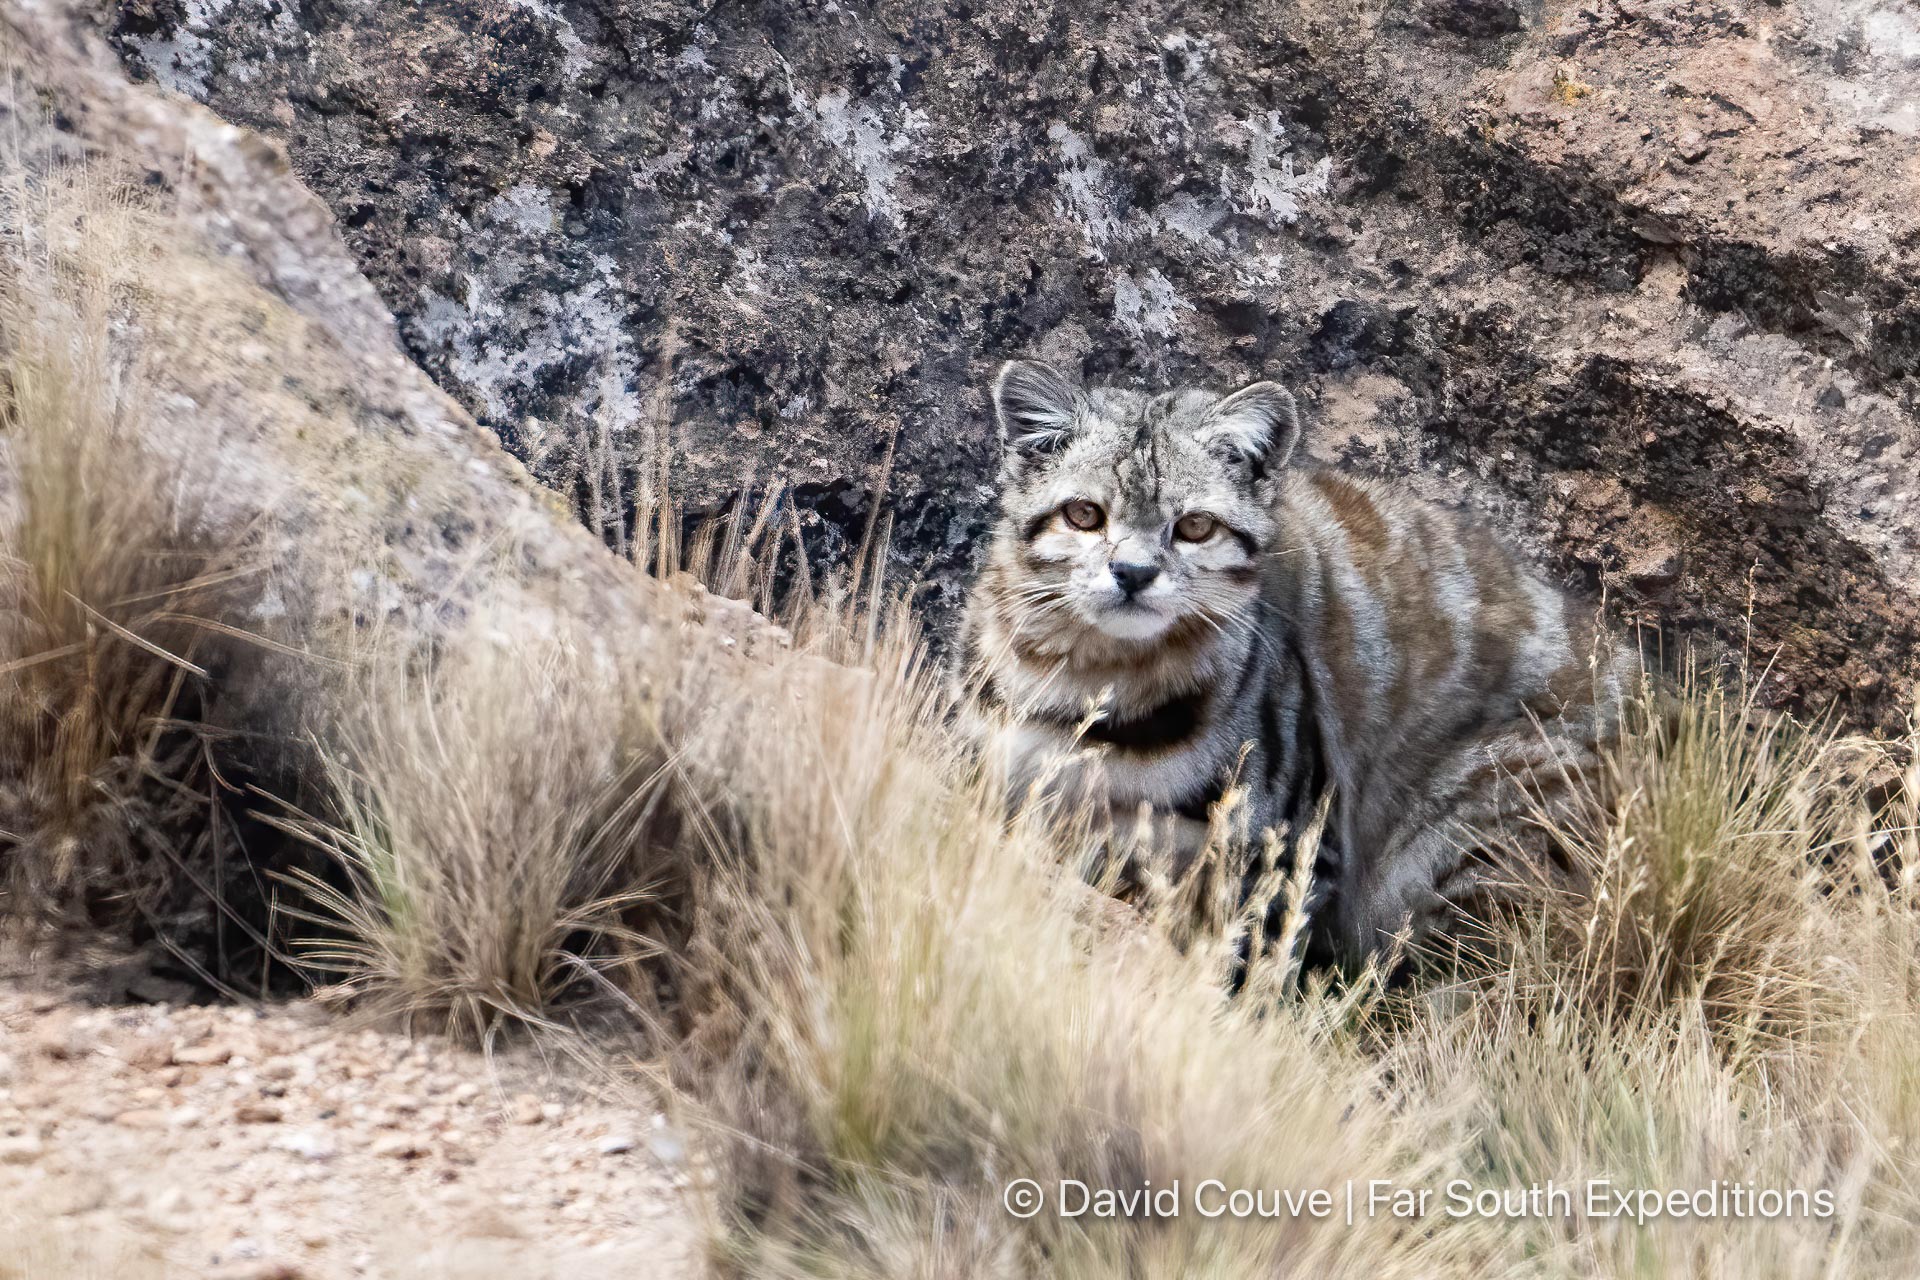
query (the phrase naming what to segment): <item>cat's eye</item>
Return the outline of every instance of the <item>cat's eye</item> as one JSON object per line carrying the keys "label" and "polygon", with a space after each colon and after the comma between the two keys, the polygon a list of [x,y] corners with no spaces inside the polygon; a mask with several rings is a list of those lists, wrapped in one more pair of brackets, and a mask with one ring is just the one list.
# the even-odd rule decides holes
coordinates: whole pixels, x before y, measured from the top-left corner
{"label": "cat's eye", "polygon": [[1099,504],[1086,500],[1074,500],[1065,504],[1061,510],[1062,516],[1071,527],[1084,531],[1098,530],[1104,522],[1105,514]]}
{"label": "cat's eye", "polygon": [[1216,517],[1203,512],[1192,512],[1182,516],[1175,524],[1174,529],[1175,536],[1182,541],[1193,542],[1204,541],[1213,534],[1219,523]]}

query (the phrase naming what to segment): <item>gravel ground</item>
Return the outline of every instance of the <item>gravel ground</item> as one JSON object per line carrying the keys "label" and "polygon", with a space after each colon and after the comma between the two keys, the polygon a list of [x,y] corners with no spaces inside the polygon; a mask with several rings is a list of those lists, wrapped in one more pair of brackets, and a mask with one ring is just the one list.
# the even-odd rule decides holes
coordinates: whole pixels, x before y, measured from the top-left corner
{"label": "gravel ground", "polygon": [[670,1121],[642,1100],[623,1106],[617,1088],[584,1088],[595,1071],[523,1046],[486,1056],[436,1038],[351,1026],[312,1002],[251,1007],[88,1003],[93,992],[12,966],[0,967],[0,1241],[0,1280],[31,1276],[197,1276],[279,1280],[406,1276],[673,1277],[699,1275],[698,1168]]}

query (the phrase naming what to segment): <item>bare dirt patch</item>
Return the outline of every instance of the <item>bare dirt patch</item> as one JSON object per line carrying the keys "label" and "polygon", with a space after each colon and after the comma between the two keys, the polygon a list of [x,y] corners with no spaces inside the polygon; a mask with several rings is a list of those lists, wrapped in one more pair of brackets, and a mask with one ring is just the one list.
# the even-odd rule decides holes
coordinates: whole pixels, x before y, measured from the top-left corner
{"label": "bare dirt patch", "polygon": [[0,1236],[14,1242],[0,1259],[0,1276],[183,1275],[324,1280],[331,1277],[644,1275],[662,1278],[698,1274],[697,1163],[668,1119],[643,1100],[628,1102],[613,1088],[585,1090],[580,1065],[519,1047],[489,1056],[395,1029],[353,1028],[311,1002],[250,1007],[88,1003],[88,991],[11,966],[0,968]]}

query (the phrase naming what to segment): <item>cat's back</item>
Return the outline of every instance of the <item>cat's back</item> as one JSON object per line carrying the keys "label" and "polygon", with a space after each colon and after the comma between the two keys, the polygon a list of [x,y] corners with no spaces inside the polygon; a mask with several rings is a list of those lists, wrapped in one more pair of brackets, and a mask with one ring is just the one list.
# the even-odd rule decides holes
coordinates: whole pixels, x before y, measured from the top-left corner
{"label": "cat's back", "polygon": [[1590,612],[1571,600],[1479,521],[1464,513],[1419,500],[1390,483],[1322,469],[1291,473],[1277,491],[1276,514],[1280,531],[1264,570],[1269,622],[1305,655],[1325,696],[1326,710],[1349,754],[1387,752],[1416,768],[1422,756],[1518,718],[1550,718],[1592,696],[1589,655],[1595,634]]}

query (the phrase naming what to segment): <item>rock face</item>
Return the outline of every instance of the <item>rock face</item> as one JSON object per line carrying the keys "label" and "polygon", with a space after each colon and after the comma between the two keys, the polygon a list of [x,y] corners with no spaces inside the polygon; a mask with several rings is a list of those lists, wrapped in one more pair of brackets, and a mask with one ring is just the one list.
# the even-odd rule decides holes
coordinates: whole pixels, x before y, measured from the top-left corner
{"label": "rock face", "polygon": [[[23,216],[27,240],[49,239],[54,275],[84,271],[140,304],[117,316],[107,338],[132,387],[117,404],[153,451],[155,475],[196,495],[196,519],[247,541],[250,561],[273,568],[257,616],[302,644],[375,621],[427,650],[473,625],[542,634],[563,618],[617,650],[694,617],[711,625],[715,646],[744,653],[781,644],[784,637],[744,607],[660,583],[607,555],[558,500],[404,355],[391,314],[347,253],[327,209],[291,172],[279,147],[194,105],[132,84],[89,24],[97,11],[75,0],[27,0],[0,6],[0,123],[9,133],[1,155],[0,217]],[[136,183],[167,194],[153,209],[73,203],[76,173],[104,190]],[[73,234],[56,238],[41,224],[41,203],[62,209]],[[11,517],[8,456],[0,451],[0,517]],[[66,249],[87,239],[92,228],[118,251]],[[21,271],[22,263],[0,259],[0,274]]]}
{"label": "rock face", "polygon": [[394,314],[411,355],[543,478],[576,491],[610,536],[663,457],[678,495],[705,506],[776,477],[792,485],[818,556],[839,557],[861,538],[881,493],[893,512],[893,575],[924,578],[935,619],[951,613],[986,527],[997,452],[979,387],[998,358],[1032,354],[1121,382],[1285,380],[1303,390],[1319,461],[1406,477],[1429,496],[1476,505],[1573,585],[1601,591],[1625,618],[1746,647],[1771,661],[1766,696],[1889,727],[1920,670],[1920,431],[1913,420],[1920,368],[1920,16],[1899,0],[1442,0],[1370,4],[974,3],[939,6],[612,0],[120,0],[101,21],[130,69],[281,141]]}

